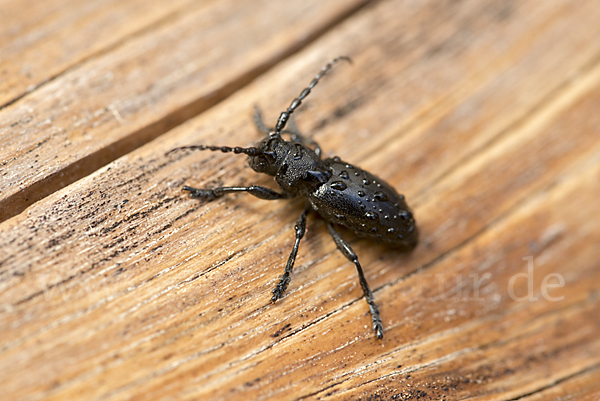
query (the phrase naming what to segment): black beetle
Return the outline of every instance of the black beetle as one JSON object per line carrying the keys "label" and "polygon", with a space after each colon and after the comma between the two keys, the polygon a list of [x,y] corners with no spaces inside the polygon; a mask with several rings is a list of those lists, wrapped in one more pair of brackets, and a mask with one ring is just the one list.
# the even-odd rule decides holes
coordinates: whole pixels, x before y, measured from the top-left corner
{"label": "black beetle", "polygon": [[[338,248],[346,258],[355,264],[363,292],[372,316],[373,327],[379,340],[383,337],[383,328],[379,312],[357,257],[350,246],[335,229],[336,224],[344,226],[354,231],[359,236],[377,239],[395,248],[406,251],[415,247],[418,240],[418,231],[412,214],[406,203],[403,195],[399,195],[389,184],[366,171],[343,161],[338,157],[322,159],[320,147],[315,141],[305,138],[290,120],[290,129],[284,130],[292,114],[324,75],[340,60],[352,61],[346,57],[338,57],[327,64],[312,81],[280,116],[273,131],[264,125],[259,108],[255,109],[254,120],[258,130],[267,135],[257,146],[248,148],[198,145],[175,148],[168,153],[183,149],[221,151],[248,155],[251,168],[257,172],[272,175],[282,191],[279,193],[265,187],[253,185],[246,187],[222,187],[211,189],[199,189],[186,186],[182,187],[193,197],[208,201],[232,192],[247,192],[259,198],[269,200],[293,198],[300,195],[307,198],[306,205],[295,226],[295,241],[283,274],[272,292],[272,302],[281,298],[288,285],[300,242],[306,231],[306,218],[309,211],[315,211],[327,220],[330,233]],[[283,140],[281,134],[290,134],[290,141]]]}

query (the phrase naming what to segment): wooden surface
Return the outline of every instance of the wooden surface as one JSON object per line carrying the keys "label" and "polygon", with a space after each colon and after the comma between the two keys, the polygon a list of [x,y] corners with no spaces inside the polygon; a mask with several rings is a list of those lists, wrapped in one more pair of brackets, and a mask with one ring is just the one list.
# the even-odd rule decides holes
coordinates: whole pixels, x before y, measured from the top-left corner
{"label": "wooden surface", "polygon": [[[497,400],[600,399],[600,290],[600,227],[597,209],[600,185],[600,8],[594,0],[517,1],[495,0],[433,1],[273,1],[69,2],[50,0],[45,7],[23,1],[0,2],[0,102],[0,382],[3,400],[239,399],[408,400],[492,399]],[[422,233],[419,247],[405,255],[343,232],[360,258],[384,320],[384,340],[376,340],[353,265],[337,251],[322,219],[310,214],[290,285],[283,299],[273,305],[269,299],[293,244],[293,226],[302,209],[302,200],[267,202],[242,194],[203,204],[182,194],[180,186],[273,185],[271,178],[253,173],[243,157],[204,152],[164,154],[178,145],[199,144],[250,146],[261,138],[251,123],[252,106],[259,104],[270,124],[327,61],[338,55],[352,56],[353,65],[339,65],[316,88],[296,115],[299,127],[318,141],[327,156],[337,155],[380,176],[406,196]]]}

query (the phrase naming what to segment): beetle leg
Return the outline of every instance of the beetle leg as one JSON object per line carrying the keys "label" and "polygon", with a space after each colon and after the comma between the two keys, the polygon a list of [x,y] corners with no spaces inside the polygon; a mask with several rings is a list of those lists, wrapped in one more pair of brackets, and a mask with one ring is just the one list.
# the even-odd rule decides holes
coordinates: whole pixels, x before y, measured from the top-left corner
{"label": "beetle leg", "polygon": [[375,330],[376,334],[380,340],[383,336],[383,327],[378,308],[377,307],[374,301],[373,296],[365,277],[361,266],[356,255],[348,243],[342,239],[338,232],[335,229],[332,223],[328,223],[328,227],[331,235],[335,242],[337,247],[347,259],[354,263],[358,272],[359,280],[361,286],[366,300],[369,306],[370,312],[372,316],[373,328]]}
{"label": "beetle leg", "polygon": [[285,132],[290,133],[291,137],[291,142],[305,143],[306,142],[306,138],[302,135],[297,126],[293,117],[291,117],[287,129],[282,132],[287,133]]}
{"label": "beetle leg", "polygon": [[269,188],[255,185],[252,185],[247,187],[220,187],[212,189],[200,189],[187,186],[183,186],[183,190],[190,192],[191,197],[198,198],[207,201],[211,201],[222,196],[227,193],[242,192],[247,192],[252,195],[261,199],[269,200],[286,199],[293,197],[289,194],[276,192]]}
{"label": "beetle leg", "polygon": [[[295,123],[293,117],[291,117],[288,123],[289,127],[281,133],[289,133],[291,136],[291,142],[295,142],[300,143],[304,145],[312,145],[316,154],[320,159],[322,151],[320,147],[317,142],[312,139],[307,138],[302,135]],[[259,132],[268,135],[275,130],[267,127],[262,118],[262,114],[259,107],[255,105],[255,110],[253,116],[253,120]]]}
{"label": "beetle leg", "polygon": [[268,128],[265,124],[262,118],[262,114],[260,109],[256,104],[254,108],[253,120],[259,132],[260,132],[266,135],[267,135],[274,130]]}
{"label": "beetle leg", "polygon": [[[262,117],[262,113],[259,107],[255,105],[254,109],[253,120],[258,131],[266,135],[271,134],[269,133],[274,132],[274,128],[269,128],[264,122]],[[287,133],[291,134],[292,142],[305,143],[305,139],[298,129],[295,123],[293,118],[290,118],[289,124],[289,128],[281,133]]]}
{"label": "beetle leg", "polygon": [[299,217],[295,227],[295,242],[292,250],[290,254],[283,274],[272,292],[273,295],[270,301],[274,302],[281,298],[290,281],[290,275],[292,272],[298,250],[299,244],[305,233],[306,229],[306,219],[308,212],[313,209],[308,202],[304,210]]}

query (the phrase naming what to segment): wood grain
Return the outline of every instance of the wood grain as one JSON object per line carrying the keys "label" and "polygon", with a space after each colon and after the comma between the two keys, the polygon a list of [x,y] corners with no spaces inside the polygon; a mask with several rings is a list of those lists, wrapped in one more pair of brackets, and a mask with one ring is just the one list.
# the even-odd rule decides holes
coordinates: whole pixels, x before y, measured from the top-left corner
{"label": "wood grain", "polygon": [[[0,224],[0,384],[7,399],[325,399],[329,400],[400,399],[597,399],[600,366],[599,261],[600,225],[595,217],[600,189],[600,64],[599,10],[594,1],[462,1],[380,1],[354,11],[332,11],[318,23],[309,11],[296,16],[318,36],[313,42],[290,40],[289,24],[259,22],[239,40],[252,42],[273,28],[278,46],[238,48],[225,39],[240,33],[242,21],[262,18],[260,12],[227,11],[216,28],[233,54],[219,58],[219,69],[208,62],[190,70],[171,72],[186,76],[176,90],[142,91],[136,96],[148,106],[112,134],[108,119],[92,134],[98,153],[112,147],[102,137],[135,136],[139,126],[152,123],[152,104],[175,104],[171,110],[179,110],[207,95],[197,80],[210,78],[223,87],[235,82],[225,98],[192,113],[199,115],[167,132],[167,124],[156,131],[158,137],[64,188],[56,190],[21,213]],[[250,122],[253,105],[259,104],[271,123],[329,59],[340,54],[351,55],[354,65],[339,65],[316,88],[296,116],[300,128],[318,141],[327,155],[335,154],[380,176],[406,195],[422,233],[419,247],[406,255],[344,233],[359,256],[383,317],[385,339],[376,340],[354,268],[336,249],[321,219],[311,214],[290,285],[283,299],[273,305],[269,299],[293,243],[293,228],[303,201],[268,202],[239,194],[203,204],[182,194],[181,185],[210,186],[252,183],[271,186],[272,179],[252,173],[242,157],[203,152],[164,154],[174,147],[195,143],[248,146],[261,138]],[[198,31],[166,23],[122,43],[130,50],[146,36],[157,38],[180,32],[179,43],[210,36],[211,29]],[[126,52],[118,45],[93,59],[101,65],[145,65],[144,52]],[[86,102],[97,102],[96,109],[120,100],[124,92],[109,87],[110,97],[82,85],[85,100],[73,110],[84,110]],[[265,58],[277,65],[247,84],[235,80]],[[128,88],[166,79],[159,67],[148,69],[148,76],[131,76]],[[16,104],[36,95],[40,102],[50,102],[44,86],[0,112],[12,116]],[[197,6],[198,18],[211,18],[217,4]],[[41,146],[40,157],[51,157],[56,146]],[[319,27],[342,17],[344,21],[326,30]],[[296,55],[283,57],[300,43],[304,46]],[[92,67],[85,61],[73,68],[83,71]],[[68,83],[69,71],[54,81]],[[286,14],[275,5],[269,12]],[[65,122],[74,111],[63,111]]]}
{"label": "wood grain", "polygon": [[189,0],[178,0],[166,2],[137,0],[122,2],[111,0],[91,0],[87,1],[55,0],[42,2],[27,0],[2,0],[0,4],[0,72],[0,107],[13,102],[62,74],[67,70],[100,53],[105,52],[134,37],[153,26],[157,26],[172,18],[179,12],[185,12],[191,9]]}
{"label": "wood grain", "polygon": [[[81,178],[210,107],[266,70],[282,58],[290,54],[363,4],[365,0],[342,2],[293,1],[288,3],[258,0],[246,2],[218,1],[198,2],[172,10],[181,0],[164,9],[171,14],[136,35],[112,28],[122,23],[123,14],[135,11],[135,3],[128,3],[118,12],[111,11],[111,3],[103,4],[112,23],[97,27],[101,33],[83,31],[83,35],[107,37],[97,45],[105,45],[102,51],[95,46],[88,50],[97,52],[82,60],[83,53],[68,55],[68,61],[77,62],[69,70],[53,79],[43,76],[45,84],[21,99],[16,99],[0,111],[0,135],[3,145],[0,151],[1,172],[0,191],[0,222],[11,217],[45,196]],[[82,1],[80,13],[71,13],[68,6],[60,19],[75,19],[70,31],[79,33],[78,24],[90,26],[86,20],[101,12]],[[19,58],[6,60],[8,73],[24,66],[29,53],[23,50],[15,55]],[[68,47],[70,42],[62,40],[64,28],[51,26],[58,30],[46,40]],[[33,44],[33,52],[38,46],[50,51],[46,41]],[[252,11],[261,9],[268,11],[262,15]],[[102,14],[95,23],[102,24]],[[23,82],[15,72],[13,78]]]}

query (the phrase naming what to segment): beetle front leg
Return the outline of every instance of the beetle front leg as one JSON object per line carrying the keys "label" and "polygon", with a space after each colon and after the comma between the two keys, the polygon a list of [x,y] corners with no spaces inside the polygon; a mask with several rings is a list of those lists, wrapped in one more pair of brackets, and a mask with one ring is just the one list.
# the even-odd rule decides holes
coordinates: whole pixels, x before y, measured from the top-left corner
{"label": "beetle front leg", "polygon": [[358,272],[359,280],[361,286],[366,300],[369,306],[370,312],[372,316],[373,328],[375,331],[378,338],[382,340],[383,334],[383,327],[378,308],[374,301],[374,298],[365,277],[361,266],[356,255],[348,243],[344,240],[341,237],[334,227],[332,223],[328,223],[328,227],[331,235],[337,247],[347,259],[354,263]]}
{"label": "beetle front leg", "polygon": [[[300,143],[306,146],[311,144],[314,148],[314,151],[320,159],[322,153],[321,148],[315,140],[307,138],[301,133],[295,123],[294,119],[290,118],[288,125],[289,126],[287,130],[282,131],[282,133],[289,133],[291,136],[291,141],[294,142]],[[275,130],[266,126],[262,118],[262,114],[258,106],[255,106],[255,111],[253,115],[253,119],[258,131],[266,135],[267,135]]]}
{"label": "beetle front leg", "polygon": [[[258,131],[268,136],[271,132],[274,132],[274,128],[269,128],[264,122],[262,117],[262,113],[259,107],[255,105],[254,109],[253,120],[256,127]],[[303,138],[302,134],[298,130],[297,126],[295,124],[294,120],[290,117],[289,128],[281,133],[290,133],[292,137],[292,141],[295,138]]]}
{"label": "beetle front leg", "polygon": [[267,127],[264,122],[262,118],[262,114],[260,109],[259,107],[255,105],[254,109],[253,120],[259,132],[260,132],[266,135],[269,135],[269,133],[274,131],[274,130]]}
{"label": "beetle front leg", "polygon": [[306,229],[306,219],[308,212],[312,209],[309,203],[308,203],[300,216],[295,226],[295,242],[292,250],[290,254],[282,276],[272,292],[273,295],[270,301],[274,302],[281,298],[290,281],[290,275],[292,272],[298,250],[299,244],[305,233]]}
{"label": "beetle front leg", "polygon": [[183,190],[190,192],[191,197],[198,198],[207,201],[211,201],[224,195],[227,193],[242,192],[247,192],[252,195],[261,199],[269,200],[286,199],[293,197],[286,193],[279,193],[269,188],[255,185],[252,185],[247,187],[220,187],[212,189],[200,189],[187,186],[183,186]]}

